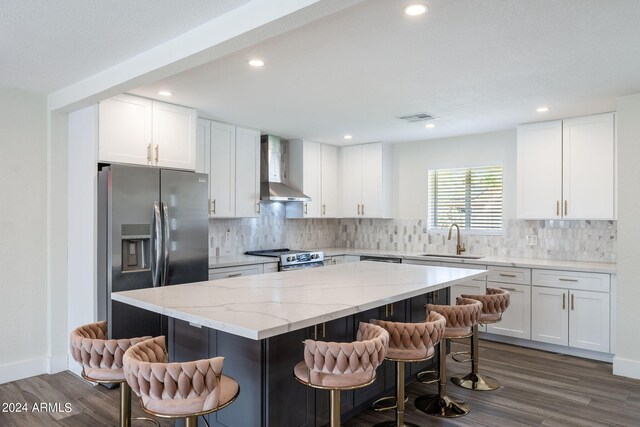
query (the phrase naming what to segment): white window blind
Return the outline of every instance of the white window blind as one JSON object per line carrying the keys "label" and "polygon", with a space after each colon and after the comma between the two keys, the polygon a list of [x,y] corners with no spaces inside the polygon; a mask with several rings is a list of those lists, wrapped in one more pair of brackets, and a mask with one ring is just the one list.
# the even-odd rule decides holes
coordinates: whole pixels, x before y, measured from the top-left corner
{"label": "white window blind", "polygon": [[503,182],[503,166],[488,166],[469,168],[429,170],[428,176],[429,184],[429,226],[433,228],[446,228],[455,223],[467,229],[492,230],[502,230],[502,204]]}

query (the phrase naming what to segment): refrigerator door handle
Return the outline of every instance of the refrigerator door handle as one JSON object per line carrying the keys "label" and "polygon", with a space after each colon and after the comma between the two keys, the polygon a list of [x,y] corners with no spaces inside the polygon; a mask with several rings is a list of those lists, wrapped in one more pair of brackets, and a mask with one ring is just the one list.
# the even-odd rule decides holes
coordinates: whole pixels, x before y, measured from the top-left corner
{"label": "refrigerator door handle", "polygon": [[152,215],[151,239],[151,250],[150,263],[152,278],[152,283],[153,287],[158,287],[160,284],[160,270],[162,245],[161,244],[162,237],[161,221],[160,206],[158,201],[155,201],[153,207]]}
{"label": "refrigerator door handle", "polygon": [[164,231],[163,242],[163,265],[162,286],[168,285],[169,256],[170,229],[169,222],[169,216],[167,204],[164,202],[162,202],[163,214]]}

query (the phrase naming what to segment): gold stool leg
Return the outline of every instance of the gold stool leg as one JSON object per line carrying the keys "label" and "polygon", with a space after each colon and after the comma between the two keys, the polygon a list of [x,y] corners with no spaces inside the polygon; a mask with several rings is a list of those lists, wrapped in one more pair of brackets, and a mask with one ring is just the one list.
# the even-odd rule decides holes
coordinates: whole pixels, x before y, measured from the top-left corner
{"label": "gold stool leg", "polygon": [[121,383],[120,384],[120,396],[119,427],[131,427],[131,389],[126,381]]}
{"label": "gold stool leg", "polygon": [[491,391],[500,387],[499,382],[493,378],[481,375],[478,372],[479,353],[478,340],[478,329],[477,325],[473,327],[473,331],[471,351],[472,372],[463,377],[452,377],[451,379],[452,383],[463,388],[471,390]]}
{"label": "gold stool leg", "polygon": [[197,427],[198,422],[197,421],[197,416],[190,416],[185,418],[185,427]]}
{"label": "gold stool leg", "polygon": [[405,362],[396,361],[396,406],[395,421],[389,421],[378,423],[373,427],[420,427],[412,423],[406,423],[404,420],[405,400],[406,402],[405,393]]}
{"label": "gold stool leg", "polygon": [[450,418],[463,416],[470,412],[470,408],[468,403],[451,399],[446,394],[446,349],[445,338],[439,343],[439,387],[438,394],[434,394],[421,396],[416,399],[415,404],[416,408],[430,415],[440,417]]}
{"label": "gold stool leg", "polygon": [[340,389],[330,389],[330,427],[340,427],[341,421],[341,414],[340,393]]}

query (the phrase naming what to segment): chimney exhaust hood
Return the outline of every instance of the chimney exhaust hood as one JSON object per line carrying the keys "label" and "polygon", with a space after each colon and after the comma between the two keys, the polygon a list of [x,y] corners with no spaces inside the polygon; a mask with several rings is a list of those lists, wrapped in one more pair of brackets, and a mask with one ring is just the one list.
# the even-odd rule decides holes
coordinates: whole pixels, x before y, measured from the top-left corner
{"label": "chimney exhaust hood", "polygon": [[261,138],[261,146],[260,169],[261,173],[260,186],[260,199],[263,201],[280,201],[284,202],[293,201],[311,201],[310,197],[302,193],[301,191],[291,187],[286,184],[286,172],[287,168],[286,143],[282,141],[279,137],[271,135],[263,135]]}

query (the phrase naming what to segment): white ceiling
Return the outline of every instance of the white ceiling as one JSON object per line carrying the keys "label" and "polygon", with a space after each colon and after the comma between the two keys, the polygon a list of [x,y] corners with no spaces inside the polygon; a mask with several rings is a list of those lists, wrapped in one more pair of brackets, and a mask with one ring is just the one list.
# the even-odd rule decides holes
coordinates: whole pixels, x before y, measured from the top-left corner
{"label": "white ceiling", "polygon": [[[338,144],[344,143],[343,134],[354,134],[351,143],[378,141],[393,142],[428,139],[512,128],[519,123],[580,115],[614,110],[616,97],[640,91],[640,1],[634,0],[482,0],[427,0],[429,13],[420,17],[405,17],[401,7],[409,1],[369,0],[361,4],[215,61],[131,92],[156,99],[159,88],[175,92],[170,101],[199,109],[203,115],[223,121],[252,127],[288,138],[302,138]],[[400,114],[427,112],[439,117],[435,129],[425,129],[423,123],[409,124],[394,118]],[[245,62],[254,56],[264,58],[266,65],[260,69],[249,68]],[[542,115],[534,111],[540,105],[550,105],[551,111]]]}
{"label": "white ceiling", "polygon": [[0,86],[13,87],[43,93],[49,93],[85,78],[136,55],[244,4],[250,0],[22,0],[0,0]]}

